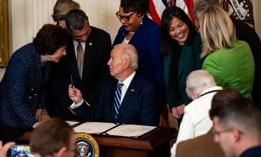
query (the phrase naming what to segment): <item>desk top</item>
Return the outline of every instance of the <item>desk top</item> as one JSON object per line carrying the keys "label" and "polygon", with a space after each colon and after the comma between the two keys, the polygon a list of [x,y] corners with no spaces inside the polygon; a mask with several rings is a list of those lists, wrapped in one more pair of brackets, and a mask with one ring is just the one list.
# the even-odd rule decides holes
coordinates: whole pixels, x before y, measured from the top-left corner
{"label": "desk top", "polygon": [[165,128],[159,127],[138,138],[130,138],[113,136],[103,135],[91,135],[95,138],[99,145],[106,146],[108,146],[116,148],[126,148],[146,150],[150,151],[154,148],[177,137],[177,130],[173,128]]}
{"label": "desk top", "polygon": [[[177,137],[177,131],[175,128],[157,127],[157,128],[145,134],[138,138],[123,137],[107,135],[91,134],[95,139],[100,146],[118,148],[130,149],[143,150],[150,151],[152,150],[163,143],[169,142],[171,140]],[[32,132],[27,132],[20,138],[19,139],[19,143],[29,143],[29,142]]]}

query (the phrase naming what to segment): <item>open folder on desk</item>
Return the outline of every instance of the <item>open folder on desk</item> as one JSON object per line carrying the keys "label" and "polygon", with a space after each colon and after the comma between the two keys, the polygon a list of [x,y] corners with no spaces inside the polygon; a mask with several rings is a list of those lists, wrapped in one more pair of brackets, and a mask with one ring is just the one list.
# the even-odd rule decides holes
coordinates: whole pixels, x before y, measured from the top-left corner
{"label": "open folder on desk", "polygon": [[144,134],[156,128],[155,126],[136,125],[130,124],[123,124],[121,125],[112,123],[96,122],[86,122],[74,128],[74,131],[77,132],[83,132],[93,134],[112,135],[113,136],[134,137],[139,137]]}

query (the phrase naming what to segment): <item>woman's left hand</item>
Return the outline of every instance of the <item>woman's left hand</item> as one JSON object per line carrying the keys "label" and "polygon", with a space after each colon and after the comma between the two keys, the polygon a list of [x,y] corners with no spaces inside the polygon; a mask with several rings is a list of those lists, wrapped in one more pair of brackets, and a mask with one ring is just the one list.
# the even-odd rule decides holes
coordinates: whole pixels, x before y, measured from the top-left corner
{"label": "woman's left hand", "polygon": [[184,104],[177,106],[177,108],[179,117],[181,117],[184,113],[185,104]]}

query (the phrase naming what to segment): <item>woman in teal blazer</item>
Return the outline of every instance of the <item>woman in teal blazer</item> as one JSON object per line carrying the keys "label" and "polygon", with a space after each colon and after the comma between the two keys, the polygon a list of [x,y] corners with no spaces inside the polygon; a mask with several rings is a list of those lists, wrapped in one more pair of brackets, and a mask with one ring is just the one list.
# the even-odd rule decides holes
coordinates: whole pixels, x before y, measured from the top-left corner
{"label": "woman in teal blazer", "polygon": [[247,98],[251,99],[252,86],[253,86],[255,68],[254,61],[249,45],[246,42],[237,40],[235,36],[235,29],[231,19],[223,9],[222,7],[216,6],[211,6],[202,14],[202,18],[200,22],[200,30],[202,39],[204,43],[202,55],[201,56],[206,58],[203,64],[202,69],[207,71],[212,74],[217,84],[218,85],[224,88],[231,88],[236,90],[242,93]]}
{"label": "woman in teal blazer", "polygon": [[192,101],[190,100],[187,95],[185,90],[186,88],[185,82],[187,77],[190,72],[194,70],[201,69],[202,63],[203,62],[200,58],[202,43],[200,37],[195,27],[188,16],[183,10],[179,8],[174,6],[165,9],[162,15],[161,31],[162,33],[162,49],[164,53],[164,81],[165,85],[167,102],[169,106],[170,110],[175,118],[181,118],[185,105]]}

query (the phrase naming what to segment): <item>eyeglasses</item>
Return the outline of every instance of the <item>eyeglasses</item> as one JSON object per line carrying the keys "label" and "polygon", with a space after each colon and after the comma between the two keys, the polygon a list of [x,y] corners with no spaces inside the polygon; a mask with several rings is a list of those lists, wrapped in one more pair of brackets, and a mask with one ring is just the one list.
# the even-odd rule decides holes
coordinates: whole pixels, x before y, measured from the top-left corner
{"label": "eyeglasses", "polygon": [[225,129],[221,131],[217,131],[213,129],[212,128],[211,133],[213,136],[218,136],[223,133],[232,131],[232,129]]}
{"label": "eyeglasses", "polygon": [[85,36],[89,37],[92,31],[91,28],[89,28],[86,33],[85,33],[81,35],[74,36],[74,35],[72,36],[76,39],[80,39],[84,37]]}
{"label": "eyeglasses", "polygon": [[129,20],[131,17],[135,12],[134,12],[127,16],[122,16],[119,14],[119,10],[117,13],[116,11],[116,15],[119,20],[123,19],[125,21],[129,21]]}

